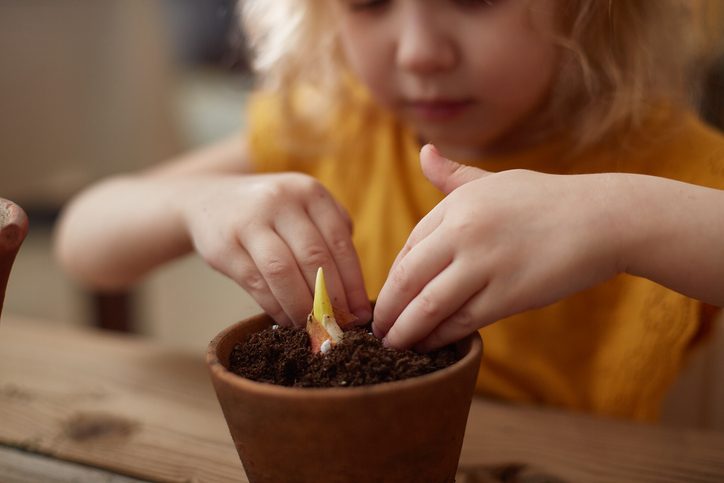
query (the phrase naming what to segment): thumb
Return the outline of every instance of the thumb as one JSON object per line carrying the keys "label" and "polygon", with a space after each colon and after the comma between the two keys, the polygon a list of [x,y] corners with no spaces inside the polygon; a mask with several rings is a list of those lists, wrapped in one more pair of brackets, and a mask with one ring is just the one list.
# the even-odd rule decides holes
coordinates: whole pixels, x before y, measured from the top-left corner
{"label": "thumb", "polygon": [[443,157],[434,145],[427,144],[421,149],[420,156],[421,167],[424,175],[434,186],[447,195],[460,186],[469,182],[486,176],[490,173],[481,169],[461,164]]}

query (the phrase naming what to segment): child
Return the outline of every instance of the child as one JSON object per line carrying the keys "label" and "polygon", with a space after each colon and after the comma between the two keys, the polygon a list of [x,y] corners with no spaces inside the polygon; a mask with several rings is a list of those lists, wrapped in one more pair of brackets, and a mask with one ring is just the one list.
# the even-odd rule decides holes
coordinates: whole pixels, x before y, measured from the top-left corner
{"label": "child", "polygon": [[247,27],[269,90],[259,92],[249,107],[250,132],[141,174],[115,177],[84,192],[67,207],[58,230],[58,254],[67,269],[87,283],[106,289],[128,286],[157,265],[193,250],[246,290],[280,324],[301,324],[309,311],[316,267],[324,266],[334,303],[367,321],[372,316],[368,298],[376,298],[373,329],[389,346],[426,350],[456,340],[481,327],[487,349],[477,384],[481,392],[510,400],[530,401],[643,420],[655,419],[660,401],[686,355],[724,300],[724,138],[700,122],[675,95],[683,89],[684,60],[688,60],[682,2],[639,0],[328,0],[244,1]]}

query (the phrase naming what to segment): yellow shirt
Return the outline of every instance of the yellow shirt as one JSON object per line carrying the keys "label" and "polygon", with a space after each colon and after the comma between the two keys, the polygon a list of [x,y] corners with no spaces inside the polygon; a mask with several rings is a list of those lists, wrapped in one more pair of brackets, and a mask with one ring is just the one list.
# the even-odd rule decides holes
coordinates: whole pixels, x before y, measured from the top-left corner
{"label": "yellow shirt", "polygon": [[[662,398],[681,367],[688,351],[704,332],[713,312],[698,302],[642,278],[622,275],[545,308],[519,314],[480,330],[486,346],[477,386],[478,392],[514,401],[539,403],[640,420],[655,420]],[[330,149],[320,149],[316,155],[300,155],[280,137],[286,116],[275,96],[259,94],[252,99],[249,112],[251,153],[259,171],[300,171],[316,176],[347,209],[355,222],[353,239],[362,263],[367,291],[375,299],[399,250],[418,221],[444,198],[424,177],[419,167],[419,143],[413,134],[387,112],[375,109],[364,99],[358,99],[359,107],[334,120],[327,139]],[[672,116],[661,115],[636,134],[629,148],[621,148],[620,142],[573,156],[561,151],[563,143],[551,143],[508,156],[469,162],[490,171],[520,168],[560,174],[604,172],[624,172],[648,174],[724,189],[724,136],[701,123],[692,113],[679,112]]]}

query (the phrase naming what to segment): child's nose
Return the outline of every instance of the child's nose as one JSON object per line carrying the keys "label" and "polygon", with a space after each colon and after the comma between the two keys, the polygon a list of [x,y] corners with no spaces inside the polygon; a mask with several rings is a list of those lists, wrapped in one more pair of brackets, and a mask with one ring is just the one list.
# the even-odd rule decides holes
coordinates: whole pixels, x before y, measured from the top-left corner
{"label": "child's nose", "polygon": [[453,67],[458,59],[454,39],[447,29],[436,26],[434,19],[424,15],[416,15],[401,24],[398,34],[398,42],[396,56],[397,64],[404,69],[419,73],[432,73],[449,69]]}

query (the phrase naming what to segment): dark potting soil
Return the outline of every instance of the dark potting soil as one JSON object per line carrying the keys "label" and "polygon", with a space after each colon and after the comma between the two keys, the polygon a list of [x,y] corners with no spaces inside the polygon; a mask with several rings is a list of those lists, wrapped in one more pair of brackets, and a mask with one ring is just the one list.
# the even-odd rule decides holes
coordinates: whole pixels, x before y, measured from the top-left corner
{"label": "dark potting soil", "polygon": [[308,335],[304,329],[283,327],[269,328],[254,334],[243,344],[236,344],[230,356],[230,371],[252,380],[286,386],[307,387],[317,387],[360,386],[399,380],[419,376],[447,367],[460,359],[453,345],[425,354],[386,348],[371,334],[368,326],[346,331],[342,341],[325,354],[311,354]]}

